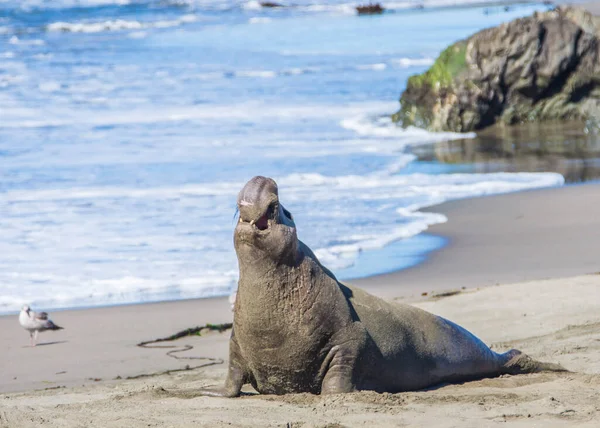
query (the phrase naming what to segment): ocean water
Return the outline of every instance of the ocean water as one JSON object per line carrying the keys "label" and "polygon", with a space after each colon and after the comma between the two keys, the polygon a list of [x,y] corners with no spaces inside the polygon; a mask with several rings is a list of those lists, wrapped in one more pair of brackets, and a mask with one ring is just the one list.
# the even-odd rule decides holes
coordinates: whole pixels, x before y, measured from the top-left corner
{"label": "ocean water", "polygon": [[467,136],[396,128],[388,119],[410,74],[423,72],[447,44],[484,28],[547,8],[542,4],[469,7],[468,1],[381,2],[391,11],[381,16],[357,17],[350,2],[297,0],[291,8],[267,9],[255,1],[229,0],[47,0],[1,0],[0,5],[0,314],[15,311],[24,303],[47,309],[224,295],[236,288],[237,264],[232,242],[236,193],[254,175],[272,176],[279,183],[281,200],[295,216],[300,236],[341,279],[391,270],[421,260],[425,251],[440,245],[440,240],[416,239],[430,225],[446,221],[443,215],[419,212],[420,208],[448,200],[563,184],[563,176],[552,173],[454,173],[451,166],[416,162],[410,147]]}

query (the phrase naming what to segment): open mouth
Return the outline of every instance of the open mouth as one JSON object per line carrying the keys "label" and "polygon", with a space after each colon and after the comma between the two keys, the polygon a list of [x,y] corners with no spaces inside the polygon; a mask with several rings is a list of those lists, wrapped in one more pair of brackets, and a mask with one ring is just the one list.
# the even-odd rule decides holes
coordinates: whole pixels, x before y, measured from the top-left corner
{"label": "open mouth", "polygon": [[268,213],[266,213],[258,219],[254,224],[256,227],[258,229],[262,231],[262,230],[266,230],[268,227]]}
{"label": "open mouth", "polygon": [[246,217],[246,221],[240,216],[240,222],[249,222],[252,227],[256,230],[263,232],[268,230],[271,222],[277,223],[277,214],[279,206],[277,202],[273,202],[268,206],[266,210],[258,219],[254,220],[249,220],[250,215]]}
{"label": "open mouth", "polygon": [[261,231],[267,230],[269,227],[269,221],[275,220],[276,216],[275,214],[277,209],[277,203],[271,203],[264,214],[258,219],[254,222],[254,226]]}

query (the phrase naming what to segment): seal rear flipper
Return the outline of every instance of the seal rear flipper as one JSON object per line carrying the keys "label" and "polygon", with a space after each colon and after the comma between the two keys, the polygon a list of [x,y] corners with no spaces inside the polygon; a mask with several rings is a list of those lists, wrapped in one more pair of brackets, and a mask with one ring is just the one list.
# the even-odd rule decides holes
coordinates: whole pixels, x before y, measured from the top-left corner
{"label": "seal rear flipper", "polygon": [[502,367],[502,374],[516,374],[535,373],[547,371],[558,372],[570,372],[559,364],[553,363],[541,362],[534,359],[518,350],[514,349],[500,355],[507,360]]}
{"label": "seal rear flipper", "polygon": [[197,395],[206,396],[225,397],[229,398],[238,397],[244,384],[248,382],[249,377],[246,363],[243,357],[242,357],[240,349],[235,337],[235,331],[233,328],[230,340],[228,372],[224,387],[215,389],[208,388],[199,390]]}

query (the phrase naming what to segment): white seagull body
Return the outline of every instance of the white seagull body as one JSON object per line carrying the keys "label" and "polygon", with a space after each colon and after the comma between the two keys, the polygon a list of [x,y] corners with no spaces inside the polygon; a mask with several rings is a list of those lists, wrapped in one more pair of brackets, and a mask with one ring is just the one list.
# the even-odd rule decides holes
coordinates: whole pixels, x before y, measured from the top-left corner
{"label": "white seagull body", "polygon": [[30,333],[31,345],[33,348],[36,344],[38,333],[48,330],[59,330],[63,328],[56,325],[48,318],[48,314],[45,312],[33,312],[28,305],[24,305],[19,315],[19,324]]}

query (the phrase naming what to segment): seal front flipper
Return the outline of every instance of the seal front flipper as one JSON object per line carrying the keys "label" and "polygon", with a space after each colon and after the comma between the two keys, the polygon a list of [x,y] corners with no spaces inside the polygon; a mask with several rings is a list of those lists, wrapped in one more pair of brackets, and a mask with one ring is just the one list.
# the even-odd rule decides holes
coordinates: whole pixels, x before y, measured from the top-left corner
{"label": "seal front flipper", "polygon": [[198,391],[198,395],[203,396],[208,396],[232,398],[240,396],[241,389],[245,382],[245,377],[243,372],[241,369],[230,364],[227,379],[224,387],[216,389],[202,389]]}
{"label": "seal front flipper", "polygon": [[244,384],[247,383],[248,378],[246,364],[240,352],[239,346],[235,338],[235,331],[233,328],[232,330],[229,349],[229,361],[228,372],[224,387],[216,389],[202,389],[198,391],[198,395],[205,396],[227,397],[228,398],[238,397]]}
{"label": "seal front flipper", "polygon": [[349,325],[334,337],[334,342],[340,341],[331,348],[322,364],[320,374],[322,380],[320,394],[331,394],[352,392],[358,389],[357,385],[360,381],[356,377],[356,372],[357,360],[364,356],[367,333],[363,326],[358,322],[354,322]]}
{"label": "seal front flipper", "polygon": [[353,368],[355,361],[355,353],[350,350],[337,346],[333,346],[329,352],[323,364],[324,373],[321,388],[321,394],[330,394],[351,392],[355,390],[355,386],[353,380]]}

